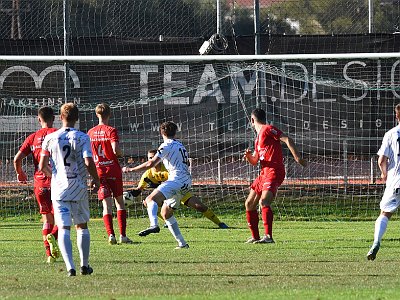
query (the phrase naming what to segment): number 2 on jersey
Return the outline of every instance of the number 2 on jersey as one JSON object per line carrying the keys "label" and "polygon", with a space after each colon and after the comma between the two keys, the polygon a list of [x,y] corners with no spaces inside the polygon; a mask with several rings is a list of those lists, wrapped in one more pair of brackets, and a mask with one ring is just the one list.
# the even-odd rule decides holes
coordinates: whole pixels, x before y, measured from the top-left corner
{"label": "number 2 on jersey", "polygon": [[71,153],[71,146],[69,145],[64,145],[62,149],[63,151],[64,152],[65,152],[64,158],[63,162],[64,160],[64,166],[68,166],[69,168],[70,164],[67,160]]}

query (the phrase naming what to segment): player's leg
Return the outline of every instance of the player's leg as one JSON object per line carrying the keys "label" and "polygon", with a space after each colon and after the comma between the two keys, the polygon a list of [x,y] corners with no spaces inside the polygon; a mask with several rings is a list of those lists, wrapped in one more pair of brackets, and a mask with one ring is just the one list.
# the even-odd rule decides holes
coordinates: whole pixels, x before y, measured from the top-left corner
{"label": "player's leg", "polygon": [[376,219],[374,233],[374,240],[372,245],[368,253],[367,254],[367,259],[370,260],[374,260],[380,248],[380,244],[383,236],[386,231],[388,222],[389,222],[390,218],[392,215],[392,213],[388,212],[381,211],[381,212],[378,218]]}
{"label": "player's leg", "polygon": [[72,212],[76,230],[77,234],[77,246],[80,256],[80,273],[83,275],[89,275],[94,271],[89,265],[90,243],[90,232],[88,228],[87,222],[89,221],[90,214],[89,203],[87,199],[86,199],[75,202],[72,207]]}
{"label": "player's leg", "polygon": [[138,233],[139,236],[146,236],[151,233],[158,233],[160,230],[158,223],[158,219],[157,212],[158,214],[158,209],[162,204],[165,199],[165,196],[157,188],[148,196],[146,197],[145,201],[149,219],[150,223],[150,227]]}
{"label": "player's leg", "polygon": [[256,243],[274,243],[272,234],[273,218],[273,211],[271,205],[277,193],[279,187],[282,183],[284,179],[285,175],[284,171],[278,171],[274,169],[270,169],[267,176],[261,176],[262,188],[262,193],[259,202],[261,209],[261,214],[263,222],[264,228],[264,236]]}
{"label": "player's leg", "polygon": [[76,272],[75,266],[73,261],[72,246],[70,234],[70,229],[72,224],[71,213],[71,207],[70,202],[58,201],[53,201],[54,209],[54,214],[56,223],[58,227],[58,240],[59,248],[68,272],[68,276],[75,276]]}
{"label": "player's leg", "polygon": [[267,191],[263,191],[261,197],[259,201],[261,208],[261,214],[263,222],[264,228],[264,236],[258,241],[255,243],[274,243],[272,236],[273,216],[273,212],[271,206],[272,203],[275,197],[275,194],[270,190],[265,190]]}
{"label": "player's leg", "polygon": [[[48,257],[47,262],[49,263],[53,262],[58,258],[59,258],[61,254],[58,245],[57,241],[58,235],[58,229],[56,225],[54,225],[54,215],[53,213],[49,213],[44,215],[43,216],[43,228],[44,228],[48,229],[43,231],[43,235],[47,234],[46,235],[46,241],[49,246],[50,250],[50,254]],[[47,248],[46,251],[47,253]]]}
{"label": "player's leg", "polygon": [[112,192],[107,181],[107,178],[103,177],[100,180],[100,187],[98,191],[98,197],[99,201],[102,201],[103,211],[103,222],[107,233],[108,239],[108,244],[113,245],[117,244],[117,242],[113,226],[113,217],[112,212],[114,200],[112,196]]}
{"label": "player's leg", "polygon": [[[34,191],[36,199],[38,203],[39,207],[39,211],[42,216],[43,225],[42,228],[42,236],[43,242],[45,249],[48,263],[54,262],[59,256],[59,251],[57,243],[54,237],[49,236],[52,232],[54,227],[54,218],[51,199],[50,188],[48,187],[41,187],[35,185]],[[50,244],[47,237],[50,237]]]}
{"label": "player's leg", "polygon": [[386,231],[388,223],[393,213],[397,210],[400,205],[400,195],[397,189],[395,191],[391,188],[386,188],[380,202],[380,206],[381,212],[375,223],[374,234],[374,239],[373,244],[370,249],[367,255],[367,260],[374,260],[379,249],[381,241],[383,236]]}
{"label": "player's leg", "polygon": [[126,234],[127,220],[127,215],[125,205],[123,198],[123,185],[122,176],[109,181],[109,185],[111,189],[114,196],[115,203],[117,211],[117,219],[119,227],[120,234],[120,238],[119,242],[122,243],[131,244],[133,241],[129,239]]}
{"label": "player's leg", "polygon": [[117,217],[120,233],[120,238],[119,243],[131,244],[134,242],[133,241],[127,237],[126,231],[127,223],[127,214],[123,198],[123,195],[119,195],[119,196],[115,198],[115,203],[117,210]]}
{"label": "player's leg", "polygon": [[190,193],[187,193],[181,201],[185,206],[192,208],[202,213],[204,216],[217,225],[221,228],[228,228],[228,227],[225,223],[221,222],[219,218],[218,218],[212,210],[203,203],[201,201],[198,197],[194,196]]}
{"label": "player's leg", "polygon": [[178,243],[178,245],[175,249],[182,249],[189,248],[189,246],[186,242],[180,231],[176,218],[173,215],[175,209],[179,206],[179,202],[180,200],[176,198],[173,198],[166,200],[163,205],[161,211],[161,215],[165,221],[167,225],[169,230],[175,239]]}
{"label": "player's leg", "polygon": [[257,210],[257,206],[261,195],[261,191],[260,193],[257,192],[258,188],[258,181],[256,178],[256,180],[252,185],[249,193],[247,198],[246,199],[245,203],[246,215],[247,223],[252,235],[246,242],[247,243],[252,243],[260,239],[258,224],[259,222],[259,214]]}

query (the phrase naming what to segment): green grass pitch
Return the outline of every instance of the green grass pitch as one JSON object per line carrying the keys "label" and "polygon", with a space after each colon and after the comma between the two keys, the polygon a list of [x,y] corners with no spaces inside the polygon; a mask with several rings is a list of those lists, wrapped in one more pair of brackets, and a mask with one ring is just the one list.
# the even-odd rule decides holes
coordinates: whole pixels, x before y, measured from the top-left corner
{"label": "green grass pitch", "polygon": [[[89,223],[92,241],[90,262],[95,272],[90,276],[67,277],[64,263],[60,259],[52,266],[47,265],[41,240],[41,226],[40,222],[0,221],[0,299],[179,299],[397,299],[400,294],[400,222],[395,220],[390,222],[376,261],[367,261],[366,256],[373,237],[374,222],[310,222],[276,221],[274,227],[275,244],[250,245],[243,242],[250,236],[244,218],[224,219],[232,228],[225,230],[218,229],[205,218],[178,218],[182,233],[190,245],[190,249],[174,251],[175,243],[167,228],[158,233],[143,237],[137,237],[137,232],[147,227],[147,218],[128,219],[128,236],[137,243],[130,245],[108,245],[104,228],[101,220],[93,220]],[[79,265],[75,234],[72,230],[75,263]]]}

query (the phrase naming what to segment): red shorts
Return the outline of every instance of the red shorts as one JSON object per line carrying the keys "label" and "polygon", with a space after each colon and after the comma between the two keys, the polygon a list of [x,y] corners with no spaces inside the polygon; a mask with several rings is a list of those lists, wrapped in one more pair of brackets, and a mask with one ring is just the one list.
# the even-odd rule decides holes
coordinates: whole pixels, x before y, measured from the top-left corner
{"label": "red shorts", "polygon": [[35,185],[34,188],[34,193],[39,206],[39,210],[40,214],[46,214],[53,213],[53,208],[51,198],[51,191],[50,187],[43,187]]}
{"label": "red shorts", "polygon": [[115,198],[121,196],[123,193],[123,184],[122,177],[100,177],[100,186],[98,192],[98,198],[99,200],[103,200],[110,197],[114,197]]}
{"label": "red shorts", "polygon": [[275,196],[279,187],[282,183],[284,181],[285,175],[285,171],[283,170],[278,170],[270,168],[266,169],[264,169],[261,174],[257,177],[251,185],[250,187],[258,194],[261,194],[263,190],[264,191],[271,191],[274,195]]}

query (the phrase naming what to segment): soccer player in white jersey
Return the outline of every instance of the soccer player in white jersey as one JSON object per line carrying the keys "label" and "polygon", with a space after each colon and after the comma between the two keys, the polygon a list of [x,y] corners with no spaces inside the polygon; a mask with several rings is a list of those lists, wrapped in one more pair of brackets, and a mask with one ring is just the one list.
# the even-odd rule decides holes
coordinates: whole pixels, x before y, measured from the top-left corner
{"label": "soccer player in white jersey", "polygon": [[[86,169],[93,178],[92,185],[96,190],[100,184],[95,165],[93,160],[89,136],[73,127],[78,120],[79,112],[77,106],[72,103],[65,103],[60,110],[60,116],[63,126],[57,131],[46,136],[43,142],[41,156],[39,164],[39,169],[52,178],[51,183],[51,197],[54,209],[55,220],[59,229],[58,238],[60,250],[68,272],[68,276],[76,276],[76,272],[72,252],[72,245],[70,235],[70,230],[73,220],[77,233],[77,244],[80,255],[80,261],[81,267],[79,272],[83,275],[89,275],[94,271],[89,265],[90,239],[90,235],[87,223],[90,216],[87,186]],[[49,160],[51,163],[51,170],[49,166]]]}
{"label": "soccer player in white jersey", "polygon": [[164,142],[159,147],[154,157],[140,165],[133,168],[123,167],[122,172],[143,171],[152,168],[157,165],[162,161],[168,172],[168,180],[162,183],[145,199],[150,222],[150,227],[140,232],[138,236],[145,236],[152,233],[158,233],[160,230],[157,217],[158,207],[162,205],[161,211],[161,215],[168,227],[171,233],[178,243],[177,249],[189,248],[180,231],[177,221],[173,215],[174,210],[179,207],[181,198],[191,189],[192,180],[188,165],[188,155],[186,150],[182,143],[174,139],[177,129],[177,125],[170,121],[160,124],[160,132]]}
{"label": "soccer player in white jersey", "polygon": [[[378,165],[381,171],[381,177],[386,184],[385,190],[380,203],[380,208],[381,212],[375,223],[374,242],[367,255],[367,260],[374,260],[380,247],[380,243],[384,234],[386,231],[388,222],[393,213],[396,211],[400,204],[400,149],[399,145],[400,133],[400,124],[398,125],[387,132],[386,132],[382,141],[382,144],[378,152]],[[397,104],[395,108],[395,116],[398,123],[400,122],[400,104]]]}

